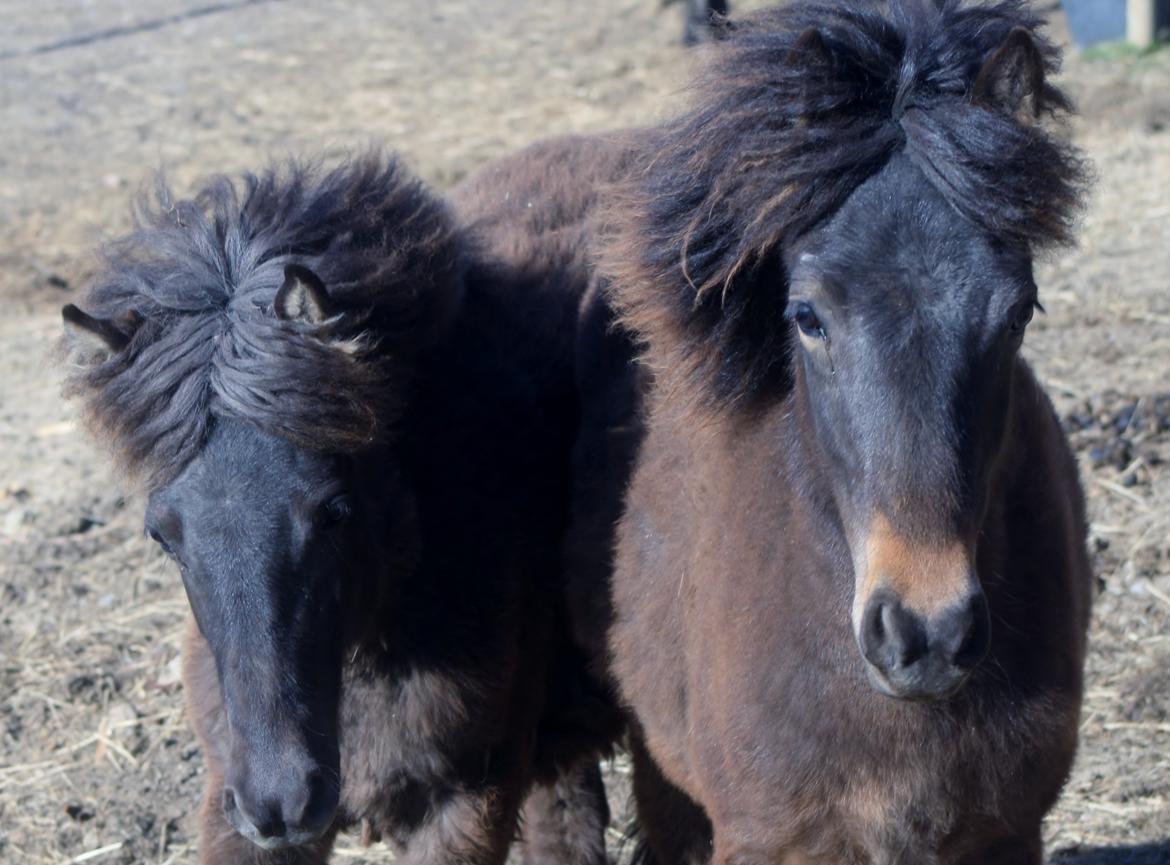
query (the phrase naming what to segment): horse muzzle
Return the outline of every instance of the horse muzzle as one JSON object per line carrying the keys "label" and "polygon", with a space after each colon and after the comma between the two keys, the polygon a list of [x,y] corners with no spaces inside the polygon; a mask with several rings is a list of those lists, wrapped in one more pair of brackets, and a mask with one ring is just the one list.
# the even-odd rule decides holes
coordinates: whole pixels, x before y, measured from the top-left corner
{"label": "horse muzzle", "polygon": [[982,591],[976,591],[959,603],[929,617],[909,609],[895,596],[880,590],[870,598],[862,615],[858,636],[859,647],[867,664],[871,683],[884,694],[901,699],[933,700],[949,697],[960,689],[973,669],[983,660],[989,647],[990,617]]}
{"label": "horse muzzle", "polygon": [[271,766],[249,767],[241,772],[230,772],[223,794],[222,806],[226,819],[239,834],[263,849],[272,850],[305,845],[320,838],[333,823],[339,801],[339,789],[335,780],[337,775],[304,755],[274,760]]}

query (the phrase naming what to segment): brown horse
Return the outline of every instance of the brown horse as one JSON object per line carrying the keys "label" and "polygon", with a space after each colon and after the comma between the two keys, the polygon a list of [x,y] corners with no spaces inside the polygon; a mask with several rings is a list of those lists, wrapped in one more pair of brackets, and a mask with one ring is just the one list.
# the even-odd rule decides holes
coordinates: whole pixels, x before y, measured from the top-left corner
{"label": "brown horse", "polygon": [[635,791],[652,858],[667,865],[714,859],[716,865],[910,863],[1033,865],[1041,861],[1040,823],[1064,784],[1076,745],[1090,589],[1084,509],[1074,462],[1049,403],[1018,351],[1038,300],[1031,259],[1040,247],[1068,240],[1085,173],[1077,154],[1045,132],[1040,119],[1068,104],[1046,80],[1057,59],[1022,4],[892,1],[887,4],[798,2],[739,23],[716,53],[694,108],[652,134],[645,162],[612,212],[613,239],[604,264],[622,321],[640,342],[653,379],[643,443],[619,528],[610,650],[621,694],[635,716]]}
{"label": "brown horse", "polygon": [[526,853],[532,861],[602,865],[608,813],[595,757],[615,737],[615,716],[570,639],[564,597],[566,532],[590,532],[584,516],[570,516],[570,461],[582,433],[574,348],[589,274],[572,261],[584,238],[586,205],[569,201],[566,216],[508,201],[509,189],[523,194],[506,171],[489,172],[455,196],[469,229],[463,232],[449,208],[393,160],[375,154],[349,161],[326,173],[300,165],[208,184],[194,200],[177,200],[166,190],[140,213],[138,229],[109,248],[104,270],[82,303],[64,310],[73,363],[68,385],[149,494],[146,530],[178,564],[196,621],[185,647],[185,696],[210,769],[199,833],[202,860],[210,865],[317,863],[326,860],[338,829],[359,823],[396,844],[401,861],[499,865],[509,852],[526,792]]}

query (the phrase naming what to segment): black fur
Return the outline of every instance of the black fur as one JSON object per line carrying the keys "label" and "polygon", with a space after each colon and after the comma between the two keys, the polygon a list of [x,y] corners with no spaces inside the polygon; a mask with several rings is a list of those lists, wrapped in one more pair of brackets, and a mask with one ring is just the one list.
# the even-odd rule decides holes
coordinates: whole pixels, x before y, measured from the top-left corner
{"label": "black fur", "polygon": [[[126,348],[99,365],[83,364],[70,369],[66,390],[81,396],[93,425],[114,442],[129,468],[142,470],[154,487],[179,473],[203,445],[216,416],[245,420],[302,446],[347,453],[387,439],[405,383],[395,378],[428,330],[418,325],[436,318],[436,310],[455,302],[463,260],[447,208],[391,157],[371,152],[328,172],[295,162],[234,182],[224,177],[210,181],[191,199],[177,201],[164,183],[138,204],[135,231],[106,247],[104,267],[85,301],[87,313],[112,322],[132,315],[137,323]],[[321,278],[344,316],[319,325],[279,319],[271,309],[288,265],[306,265]]]}

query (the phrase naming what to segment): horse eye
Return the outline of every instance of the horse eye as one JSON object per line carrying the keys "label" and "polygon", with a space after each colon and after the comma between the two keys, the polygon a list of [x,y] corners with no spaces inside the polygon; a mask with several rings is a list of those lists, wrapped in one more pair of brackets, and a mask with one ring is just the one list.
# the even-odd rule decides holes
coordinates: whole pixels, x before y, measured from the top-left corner
{"label": "horse eye", "polygon": [[329,526],[336,525],[351,516],[353,509],[351,501],[348,496],[338,495],[326,502],[322,507],[320,513],[320,521],[322,525]]}
{"label": "horse eye", "polygon": [[802,334],[808,337],[823,340],[826,335],[823,325],[810,304],[804,301],[799,301],[793,305],[792,317]]}
{"label": "horse eye", "polygon": [[150,528],[147,532],[150,539],[159,545],[163,552],[174,559],[174,552],[166,541],[156,529]]}
{"label": "horse eye", "polygon": [[1018,308],[1014,314],[1011,325],[1012,334],[1021,334],[1027,326],[1032,320],[1036,306],[1035,302],[1030,301]]}

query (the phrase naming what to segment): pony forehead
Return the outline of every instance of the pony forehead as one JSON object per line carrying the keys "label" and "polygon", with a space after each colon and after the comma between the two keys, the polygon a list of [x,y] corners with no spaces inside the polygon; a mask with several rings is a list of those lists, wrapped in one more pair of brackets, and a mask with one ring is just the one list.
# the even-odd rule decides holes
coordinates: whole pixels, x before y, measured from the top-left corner
{"label": "pony forehead", "polygon": [[898,153],[866,180],[828,218],[790,244],[796,254],[791,255],[790,276],[795,281],[808,272],[915,273],[925,270],[938,273],[982,269],[1004,276],[1030,274],[1032,254],[1028,245],[1016,238],[1002,239],[951,204],[907,154]]}
{"label": "pony forehead", "polygon": [[[995,242],[1027,251],[1070,241],[1090,172],[1077,151],[1037,122],[1024,122],[1008,106],[974,101],[977,79],[1006,44],[1024,44],[1049,74],[1057,69],[1060,53],[1040,35],[1041,21],[1023,2],[962,3],[957,0],[797,2],[738,20],[725,41],[714,47],[698,79],[691,108],[652,134],[653,148],[612,215],[604,264],[621,319],[647,346],[646,358],[697,402],[711,407],[754,406],[789,393],[792,379],[780,325],[787,290],[786,273],[800,240],[829,221],[863,185],[895,160],[911,162],[927,182],[922,186]],[[1055,86],[1042,82],[1031,96],[1041,117],[1068,109],[1070,104]]]}
{"label": "pony forehead", "polygon": [[[967,3],[956,1],[892,0],[885,2],[797,2],[747,18],[714,58],[699,87],[700,103],[674,127],[679,136],[696,136],[692,149],[737,166],[744,179],[723,187],[733,207],[740,198],[759,231],[776,226],[775,240],[798,235],[832,213],[850,193],[897,154],[904,153],[952,206],[996,235],[1037,246],[1068,241],[1087,175],[1084,164],[1073,150],[1035,124],[1023,123],[994,105],[973,103],[971,96],[981,69],[1014,32],[1027,32],[1049,74],[1059,67],[1059,51],[1039,34],[1043,22],[1019,2]],[[1071,107],[1062,93],[1046,82],[1034,96],[1038,114],[1051,114]],[[751,176],[772,182],[763,188],[782,191],[765,195],[748,191]],[[819,53],[807,48],[809,32],[819,33]]]}
{"label": "pony forehead", "polygon": [[[155,485],[175,475],[195,457],[219,416],[243,420],[309,449],[348,452],[384,441],[391,435],[412,374],[413,358],[461,293],[463,248],[448,208],[391,156],[373,151],[326,171],[309,163],[288,163],[238,181],[215,178],[190,199],[177,200],[164,185],[138,206],[136,230],[107,246],[103,271],[81,303],[92,316],[115,321],[132,311],[138,324],[126,347],[105,362],[69,371],[66,391],[81,398],[92,427],[112,443],[125,465]],[[278,319],[271,308],[287,264],[305,265],[322,279],[341,314],[319,325]]]}

